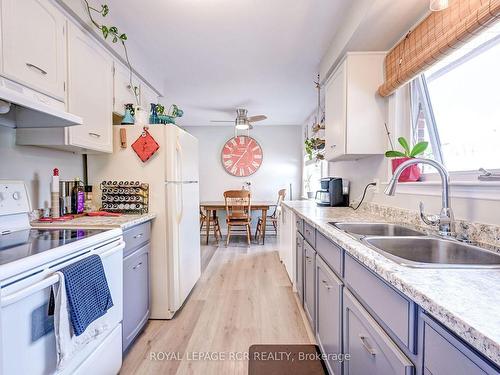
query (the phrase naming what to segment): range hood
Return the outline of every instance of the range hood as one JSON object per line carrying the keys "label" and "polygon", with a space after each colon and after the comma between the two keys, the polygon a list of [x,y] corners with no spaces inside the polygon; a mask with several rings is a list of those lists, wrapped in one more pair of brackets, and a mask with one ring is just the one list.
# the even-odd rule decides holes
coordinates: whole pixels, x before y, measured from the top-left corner
{"label": "range hood", "polygon": [[16,128],[45,128],[64,127],[76,125],[81,125],[83,122],[82,118],[67,112],[64,109],[64,103],[32,90],[2,77],[0,77],[0,125],[3,125]]}

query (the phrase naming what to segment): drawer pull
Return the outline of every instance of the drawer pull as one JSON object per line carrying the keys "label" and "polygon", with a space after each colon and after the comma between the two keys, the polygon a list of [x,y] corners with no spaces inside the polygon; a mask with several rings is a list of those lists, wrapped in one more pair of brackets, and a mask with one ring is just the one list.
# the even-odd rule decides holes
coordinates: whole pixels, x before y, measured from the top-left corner
{"label": "drawer pull", "polygon": [[376,351],[368,345],[367,340],[367,339],[365,336],[359,335],[359,337],[363,347],[364,347],[367,352],[373,356],[376,356]]}
{"label": "drawer pull", "polygon": [[138,234],[132,237],[135,239],[138,239],[142,237],[143,235],[143,233],[139,233],[141,234]]}
{"label": "drawer pull", "polygon": [[101,136],[100,134],[92,132],[89,132],[88,134],[93,137],[100,138]]}
{"label": "drawer pull", "polygon": [[135,270],[142,266],[142,264],[144,263],[140,262],[138,264],[132,267],[133,269],[134,270]]}
{"label": "drawer pull", "polygon": [[324,285],[326,289],[330,290],[332,287],[332,286],[328,284],[326,280],[322,280],[322,282]]}
{"label": "drawer pull", "polygon": [[38,71],[43,75],[47,75],[49,73],[43,69],[35,65],[30,63],[26,63],[26,66],[30,68],[32,68]]}

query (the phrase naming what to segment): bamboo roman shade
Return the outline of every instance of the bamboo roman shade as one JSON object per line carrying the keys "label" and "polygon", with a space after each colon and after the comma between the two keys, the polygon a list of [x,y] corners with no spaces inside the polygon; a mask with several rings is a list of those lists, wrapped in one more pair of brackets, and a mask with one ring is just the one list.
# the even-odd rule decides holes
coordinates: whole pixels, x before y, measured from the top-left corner
{"label": "bamboo roman shade", "polygon": [[444,10],[432,13],[427,17],[388,53],[385,60],[385,82],[378,89],[380,96],[387,96],[414,78],[436,62],[466,42],[483,29],[500,19],[500,0],[450,0],[450,6]]}

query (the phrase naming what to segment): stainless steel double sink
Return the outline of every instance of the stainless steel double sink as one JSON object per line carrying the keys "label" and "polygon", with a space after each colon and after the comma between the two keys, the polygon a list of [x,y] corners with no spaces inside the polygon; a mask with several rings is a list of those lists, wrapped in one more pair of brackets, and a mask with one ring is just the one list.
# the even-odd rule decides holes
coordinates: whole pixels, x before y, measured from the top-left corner
{"label": "stainless steel double sink", "polygon": [[357,238],[376,251],[399,264],[404,266],[418,268],[500,268],[500,255],[484,249],[452,239],[446,239],[435,236],[430,236],[418,231],[397,224],[387,223],[352,222],[332,222],[331,225]]}

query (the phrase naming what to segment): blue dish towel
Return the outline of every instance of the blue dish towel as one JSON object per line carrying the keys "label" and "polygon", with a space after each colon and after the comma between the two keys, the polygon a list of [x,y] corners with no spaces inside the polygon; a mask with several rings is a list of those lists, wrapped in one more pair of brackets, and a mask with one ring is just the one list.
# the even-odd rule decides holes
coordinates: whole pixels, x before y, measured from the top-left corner
{"label": "blue dish towel", "polygon": [[70,318],[75,336],[80,336],[91,323],[105,314],[113,305],[112,299],[101,259],[98,255],[92,255],[88,257],[65,267],[60,270],[64,275],[66,291]]}

